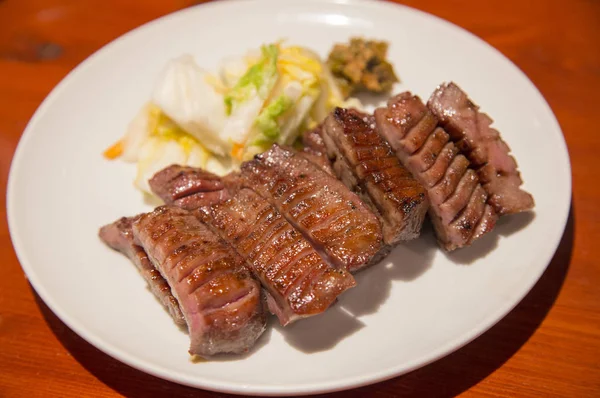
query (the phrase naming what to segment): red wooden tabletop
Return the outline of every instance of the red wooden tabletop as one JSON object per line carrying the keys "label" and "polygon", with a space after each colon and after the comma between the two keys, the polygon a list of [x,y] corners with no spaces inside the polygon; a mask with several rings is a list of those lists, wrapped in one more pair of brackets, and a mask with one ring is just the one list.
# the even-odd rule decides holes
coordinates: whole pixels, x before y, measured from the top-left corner
{"label": "red wooden tabletop", "polygon": [[[402,2],[446,19],[471,31],[498,49],[524,71],[544,95],[555,113],[564,132],[571,156],[573,177],[573,200],[569,221],[557,253],[540,281],[515,309],[488,332],[458,351],[430,365],[398,378],[348,392],[356,396],[384,396],[409,395],[421,397],[438,396],[540,396],[585,397],[600,396],[600,203],[598,155],[600,151],[600,130],[596,124],[600,100],[600,2],[592,0],[518,0],[484,1],[411,0]],[[12,156],[24,127],[41,101],[60,80],[82,60],[108,42],[145,22],[199,2],[180,0],[165,1],[155,0],[0,0],[0,182],[5,186]],[[0,397],[159,396],[204,396],[219,395],[180,386],[145,374],[120,363],[91,346],[66,327],[39,298],[28,283],[12,248],[5,215],[5,195],[1,195],[0,252],[2,256],[0,283]]]}

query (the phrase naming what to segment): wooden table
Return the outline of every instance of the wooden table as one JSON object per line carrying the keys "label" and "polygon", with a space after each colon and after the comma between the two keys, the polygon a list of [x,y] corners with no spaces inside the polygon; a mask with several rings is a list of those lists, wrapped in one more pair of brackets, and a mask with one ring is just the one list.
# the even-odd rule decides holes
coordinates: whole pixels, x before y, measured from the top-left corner
{"label": "wooden table", "polygon": [[[462,349],[435,363],[399,378],[353,391],[349,395],[372,396],[414,395],[419,397],[440,396],[556,396],[583,397],[600,396],[600,197],[599,180],[600,130],[597,123],[600,105],[600,2],[592,0],[526,0],[480,1],[411,0],[406,3],[449,20],[471,31],[497,48],[520,67],[538,87],[551,105],[564,131],[572,160],[574,197],[568,224],[557,253],[542,279],[515,309],[488,332]],[[0,0],[0,180],[5,187],[12,155],[26,123],[45,96],[67,73],[86,57],[113,39],[143,23],[197,2],[181,0],[166,1],[154,0]],[[27,281],[12,248],[5,216],[5,194],[0,197],[0,248],[3,260],[0,281],[0,397],[135,396],[208,396],[212,394],[179,386],[139,372],[107,356],[88,344],[66,327],[37,296]]]}

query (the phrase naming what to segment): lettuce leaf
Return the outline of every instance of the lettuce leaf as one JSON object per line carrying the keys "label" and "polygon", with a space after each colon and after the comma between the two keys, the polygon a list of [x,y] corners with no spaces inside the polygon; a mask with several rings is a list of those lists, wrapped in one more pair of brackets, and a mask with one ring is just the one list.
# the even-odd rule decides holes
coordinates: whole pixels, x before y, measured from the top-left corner
{"label": "lettuce leaf", "polygon": [[270,92],[277,79],[277,61],[279,53],[279,47],[273,44],[261,47],[262,56],[260,60],[249,68],[247,72],[243,75],[235,85],[225,96],[224,100],[227,115],[231,115],[236,106],[258,95],[260,98],[266,98]]}
{"label": "lettuce leaf", "polygon": [[280,127],[277,119],[288,110],[290,109],[294,102],[286,95],[280,95],[277,99],[272,102],[262,110],[255,122],[257,127],[262,133],[265,136],[275,141],[280,135]]}

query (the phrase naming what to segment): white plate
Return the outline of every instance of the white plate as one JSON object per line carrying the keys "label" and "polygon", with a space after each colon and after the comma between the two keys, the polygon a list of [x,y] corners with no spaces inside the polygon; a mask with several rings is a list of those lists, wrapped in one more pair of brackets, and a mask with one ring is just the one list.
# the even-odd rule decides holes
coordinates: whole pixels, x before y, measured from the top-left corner
{"label": "white plate", "polygon": [[[8,214],[11,234],[20,262],[35,289],[52,310],[73,330],[102,351],[138,369],[169,380],[206,389],[248,394],[298,394],[339,390],[372,383],[399,375],[435,360],[466,344],[498,321],[520,301],[543,273],[561,238],[569,209],[571,189],[569,158],[560,128],[545,100],[523,73],[493,48],[463,30],[422,12],[386,3],[351,0],[325,1],[244,0],[212,3],[178,12],[136,29],[94,54],[61,82],[40,107],[25,130],[12,164],[8,189]],[[420,239],[397,249],[385,262],[358,275],[359,286],[343,296],[339,305],[320,317],[305,320],[285,329],[272,326],[249,356],[193,364],[187,355],[188,340],[148,291],[134,267],[123,256],[106,248],[97,237],[98,227],[119,217],[149,209],[132,185],[134,167],[122,162],[108,162],[101,157],[102,150],[119,138],[142,103],[147,100],[156,75],[168,59],[187,52],[195,55],[200,65],[213,70],[223,58],[280,38],[314,48],[325,56],[333,43],[347,40],[352,34],[388,40],[391,44],[390,55],[403,82],[395,91],[409,89],[426,99],[441,81],[455,80],[490,115],[517,157],[527,190],[536,197],[535,216],[523,215],[503,218],[491,236],[472,247],[447,256],[436,247],[430,230]]]}

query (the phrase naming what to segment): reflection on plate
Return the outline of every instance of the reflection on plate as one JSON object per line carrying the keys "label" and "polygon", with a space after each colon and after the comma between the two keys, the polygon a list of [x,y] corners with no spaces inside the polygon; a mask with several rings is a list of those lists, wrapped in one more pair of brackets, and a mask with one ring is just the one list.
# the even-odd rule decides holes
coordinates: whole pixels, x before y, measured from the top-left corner
{"label": "reflection on plate", "polygon": [[[543,273],[557,246],[566,222],[571,191],[569,159],[560,129],[546,102],[527,78],[497,51],[459,28],[424,13],[386,3],[356,1],[250,0],[212,3],[181,11],[136,29],[102,49],[76,69],[52,92],[36,113],[24,133],[12,165],[8,194],[8,215],[12,239],[23,268],[39,295],[68,326],[102,351],[138,369],[169,380],[201,388],[245,394],[298,394],[339,390],[372,383],[410,371],[451,352],[481,334],[514,307]],[[536,212],[502,219],[494,233],[469,248],[446,255],[437,248],[431,231],[425,231],[423,238],[398,247],[386,261],[358,275],[358,286],[347,293],[338,305],[325,314],[284,328],[274,326],[248,355],[193,363],[186,354],[188,339],[146,289],[144,281],[124,257],[107,249],[97,237],[97,229],[109,220],[150,209],[131,184],[133,169],[126,163],[104,161],[100,151],[121,136],[132,116],[148,96],[155,78],[167,59],[189,52],[201,63],[209,68],[225,57],[282,37],[317,50],[324,56],[334,41],[342,42],[356,34],[390,41],[390,57],[403,81],[394,91],[411,90],[425,99],[441,81],[455,81],[491,115],[519,162],[526,189],[536,197]]]}

